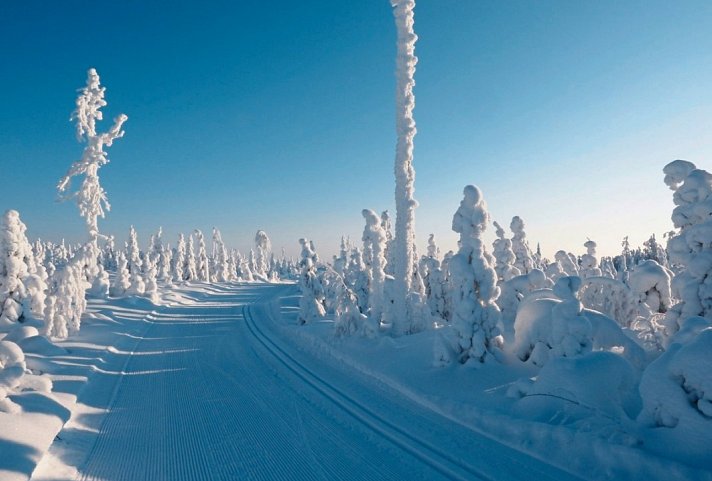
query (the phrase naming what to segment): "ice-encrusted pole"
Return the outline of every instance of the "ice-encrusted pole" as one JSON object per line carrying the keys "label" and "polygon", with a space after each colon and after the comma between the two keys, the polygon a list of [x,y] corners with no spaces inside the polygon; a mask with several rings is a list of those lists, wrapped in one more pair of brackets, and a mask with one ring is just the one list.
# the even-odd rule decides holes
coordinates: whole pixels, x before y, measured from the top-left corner
{"label": "ice-encrusted pole", "polygon": [[397,143],[394,170],[396,183],[395,193],[396,215],[394,250],[394,287],[393,292],[394,300],[391,310],[392,331],[394,335],[401,335],[409,331],[409,322],[407,318],[407,299],[410,289],[413,268],[414,220],[414,211],[418,204],[414,197],[414,186],[415,172],[412,165],[413,157],[413,140],[416,133],[416,128],[413,113],[415,98],[413,93],[415,68],[417,61],[415,54],[415,45],[417,37],[414,31],[414,14],[415,0],[391,0],[397,28],[397,50],[396,73],[397,80],[396,97],[396,119]]}

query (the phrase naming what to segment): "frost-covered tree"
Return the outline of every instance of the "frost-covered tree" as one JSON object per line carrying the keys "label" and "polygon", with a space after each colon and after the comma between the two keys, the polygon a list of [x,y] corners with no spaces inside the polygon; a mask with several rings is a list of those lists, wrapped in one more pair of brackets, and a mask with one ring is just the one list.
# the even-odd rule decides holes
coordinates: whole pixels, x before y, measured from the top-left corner
{"label": "frost-covered tree", "polygon": [[173,279],[172,272],[173,262],[172,264],[173,251],[169,245],[161,244],[158,265],[158,279],[163,282],[171,284]]}
{"label": "frost-covered tree", "polygon": [[126,258],[123,252],[119,252],[117,259],[118,266],[114,280],[110,288],[110,295],[114,297],[120,297],[124,296],[130,287],[130,277]]}
{"label": "frost-covered tree", "polygon": [[452,229],[460,236],[458,253],[450,259],[449,264],[452,295],[452,324],[457,337],[457,357],[462,364],[469,361],[482,362],[492,357],[493,353],[501,347],[502,340],[498,326],[500,319],[500,311],[495,302],[499,294],[497,284],[497,275],[492,265],[494,260],[486,251],[481,238],[489,221],[489,216],[482,193],[476,186],[469,185],[464,188],[464,197],[453,218]]}
{"label": "frost-covered tree", "polygon": [[197,272],[195,253],[193,236],[189,234],[188,241],[186,250],[185,263],[183,269],[183,280],[193,281],[198,279]]}
{"label": "frost-covered tree", "polygon": [[413,167],[413,142],[416,131],[415,121],[413,115],[415,100],[413,89],[415,84],[414,77],[417,60],[414,52],[417,37],[414,31],[414,14],[415,0],[391,0],[397,28],[397,48],[396,75],[397,79],[396,98],[396,119],[397,143],[394,167],[396,184],[395,191],[396,217],[393,262],[393,301],[389,315],[392,325],[392,334],[397,335],[403,334],[409,330],[409,321],[407,317],[407,301],[411,287],[413,263],[413,247],[415,240],[414,220],[417,203],[414,197],[415,171]]}
{"label": "frost-covered tree", "polygon": [[681,271],[672,280],[673,294],[681,301],[669,310],[666,316],[666,322],[671,333],[677,332],[681,320],[698,315],[712,321],[712,175],[705,170],[697,169],[694,164],[683,160],[676,160],[664,167],[665,183],[674,191],[673,200],[675,207],[671,216],[677,232],[669,238],[668,245],[669,263]]}
{"label": "frost-covered tree", "polygon": [[355,293],[339,278],[340,282],[336,281],[336,298],[334,312],[334,327],[336,336],[361,335],[367,337],[372,337],[378,332],[378,327],[374,322],[361,312],[358,305],[358,299]]}
{"label": "frost-covered tree", "polygon": [[299,321],[300,324],[305,324],[320,318],[324,316],[326,312],[324,306],[324,289],[317,275],[316,264],[317,256],[311,245],[307,239],[301,238],[299,242],[301,246],[301,259],[300,264],[301,270],[299,282],[299,286],[301,291]]}
{"label": "frost-covered tree", "polygon": [[[92,68],[88,72],[86,84],[76,101],[76,108],[70,119],[76,121],[76,132],[77,140],[86,143],[81,159],[73,163],[64,177],[59,182],[57,187],[61,200],[76,199],[80,214],[84,218],[89,234],[89,240],[94,251],[88,258],[88,274],[90,281],[98,274],[95,256],[99,254],[97,242],[99,235],[98,218],[103,217],[110,208],[106,193],[100,184],[98,172],[99,168],[109,162],[105,148],[111,146],[116,139],[124,136],[122,126],[128,117],[122,114],[115,118],[113,126],[106,133],[96,133],[96,122],[103,119],[101,108],[107,104],[104,98],[105,88],[100,85],[100,80],[96,70]],[[79,189],[69,194],[72,178],[84,176]]]}
{"label": "frost-covered tree", "polygon": [[258,274],[266,279],[268,272],[268,260],[271,253],[271,242],[265,231],[258,230],[255,236],[255,260],[254,258],[255,268],[252,274]]}
{"label": "frost-covered tree", "polygon": [[81,316],[86,309],[85,293],[89,286],[83,273],[85,264],[84,256],[93,250],[87,245],[85,250],[80,250],[70,258],[68,262],[56,270],[49,281],[48,294],[45,303],[45,311],[44,315],[45,323],[43,334],[62,339],[79,332],[81,324]]}
{"label": "frost-covered tree", "polygon": [[5,330],[27,317],[42,318],[46,285],[44,272],[38,268],[32,247],[26,237],[26,226],[21,220],[18,212],[14,210],[7,210],[3,216],[0,228],[0,331]]}
{"label": "frost-covered tree", "polygon": [[207,255],[205,240],[202,232],[198,228],[194,232],[197,238],[198,246],[198,250],[196,258],[196,269],[197,279],[206,282],[211,282],[211,274],[209,270],[209,263]]}
{"label": "frost-covered tree", "polygon": [[343,235],[341,238],[339,254],[338,256],[334,256],[333,268],[339,275],[343,276],[345,268],[348,263],[348,248],[346,239]]}
{"label": "frost-covered tree", "polygon": [[157,269],[157,264],[150,254],[146,254],[144,261],[145,267],[144,280],[144,296],[148,298],[155,303],[158,301]]}
{"label": "frost-covered tree", "polygon": [[384,253],[384,257],[386,260],[385,271],[388,276],[393,276],[394,272],[393,270],[395,262],[394,259],[395,252],[394,245],[394,238],[392,220],[388,210],[384,210],[381,214],[381,225],[386,237],[386,245]]}
{"label": "frost-covered tree", "polygon": [[213,228],[213,253],[215,268],[214,276],[216,281],[221,282],[226,282],[230,280],[229,257],[224,243],[222,239],[220,231],[216,228]]}
{"label": "frost-covered tree", "polygon": [[579,271],[576,259],[573,255],[562,250],[555,252],[555,259],[561,267],[566,276],[578,276]]}
{"label": "frost-covered tree", "polygon": [[495,226],[497,238],[493,243],[493,255],[496,260],[495,269],[499,282],[503,282],[521,274],[520,270],[514,266],[517,259],[512,247],[512,241],[506,238],[504,229],[495,221],[493,224]]}
{"label": "frost-covered tree", "polygon": [[362,236],[363,244],[363,253],[362,255],[368,280],[368,304],[369,308],[368,315],[378,327],[379,326],[386,308],[384,293],[386,278],[385,267],[386,263],[385,254],[387,239],[378,215],[373,211],[369,209],[363,209],[362,214],[366,223]]}
{"label": "frost-covered tree", "polygon": [[510,228],[513,232],[513,236],[511,240],[512,245],[512,249],[516,257],[514,265],[520,272],[521,274],[525,274],[535,267],[533,262],[531,249],[526,238],[525,227],[524,221],[518,216],[514,216],[510,224]]}
{"label": "frost-covered tree", "polygon": [[358,248],[354,248],[351,252],[349,262],[345,270],[344,280],[347,285],[356,295],[359,309],[364,314],[368,312],[369,298],[369,279],[365,264],[363,263],[362,254]]}
{"label": "frost-covered tree", "polygon": [[598,260],[596,252],[597,243],[589,239],[583,246],[587,248],[587,253],[581,256],[580,271],[580,275],[583,280],[589,277],[601,276],[602,272],[598,266]]}

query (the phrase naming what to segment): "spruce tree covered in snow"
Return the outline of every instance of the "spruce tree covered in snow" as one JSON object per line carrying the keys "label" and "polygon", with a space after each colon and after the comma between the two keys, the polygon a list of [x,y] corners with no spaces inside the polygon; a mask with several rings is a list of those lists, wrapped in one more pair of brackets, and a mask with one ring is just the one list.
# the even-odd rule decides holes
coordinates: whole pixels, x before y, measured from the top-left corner
{"label": "spruce tree covered in snow", "polygon": [[493,243],[493,255],[496,260],[495,270],[497,274],[499,282],[507,281],[512,278],[523,273],[518,268],[514,266],[517,258],[512,248],[512,241],[505,238],[505,231],[496,221],[492,223],[495,225],[497,238]]}
{"label": "spruce tree covered in snow", "polygon": [[193,236],[189,234],[186,250],[185,263],[183,269],[183,279],[189,281],[193,281],[198,279],[197,272],[195,253]]}
{"label": "spruce tree covered in snow", "polygon": [[384,310],[386,309],[385,290],[386,275],[385,270],[386,263],[385,254],[387,239],[378,216],[373,210],[363,209],[362,214],[366,222],[362,237],[363,243],[363,259],[368,280],[368,315],[378,327],[383,318]]}
{"label": "spruce tree covered in snow", "polygon": [[366,267],[363,261],[361,250],[354,248],[351,252],[349,262],[346,268],[344,279],[347,285],[353,291],[357,298],[358,306],[361,313],[367,313],[369,304],[369,275]]}
{"label": "spruce tree covered in snow", "polygon": [[384,253],[384,257],[386,261],[385,271],[387,275],[392,276],[394,275],[393,268],[395,263],[394,258],[395,253],[394,246],[394,239],[392,221],[388,210],[384,210],[381,214],[381,225],[386,237],[386,245]]}
{"label": "spruce tree covered in snow", "polygon": [[602,272],[598,266],[598,260],[596,252],[597,243],[589,239],[583,246],[587,248],[587,253],[581,256],[580,271],[579,269],[580,275],[583,279],[589,278],[587,277],[601,276]]}
{"label": "spruce tree covered in snow", "polygon": [[215,262],[215,277],[218,282],[227,282],[231,280],[232,276],[230,270],[230,258],[220,232],[217,228],[213,228],[213,246]]}
{"label": "spruce tree covered in snow", "polygon": [[197,279],[206,282],[211,282],[211,274],[209,270],[209,263],[207,255],[205,240],[202,231],[196,229],[195,233],[198,243],[198,250],[196,258],[196,269]]}
{"label": "spruce tree covered in snow", "polygon": [[317,274],[317,256],[311,245],[306,238],[299,239],[301,247],[301,257],[300,266],[301,270],[299,284],[302,295],[300,299],[300,303],[299,324],[305,324],[325,316],[326,311],[324,305],[324,290]]}
{"label": "spruce tree covered in snow", "polygon": [[173,251],[169,245],[161,244],[159,257],[158,258],[158,279],[163,282],[171,285],[173,277],[172,274],[172,269],[173,265],[172,263]]}
{"label": "spruce tree covered in snow", "polygon": [[132,273],[141,271],[142,263],[136,230],[133,226],[130,226],[130,231],[126,246],[126,254],[129,270]]}
{"label": "spruce tree covered in snow", "polygon": [[130,287],[130,278],[127,261],[123,252],[119,252],[117,259],[118,264],[115,277],[110,289],[110,295],[114,297],[120,297],[124,296]]}
{"label": "spruce tree covered in snow", "polygon": [[526,235],[524,230],[525,226],[524,221],[518,216],[514,216],[510,224],[510,228],[513,232],[512,243],[512,249],[516,257],[514,265],[520,272],[521,274],[525,274],[535,267],[533,262],[531,250],[526,239]]}
{"label": "spruce tree covered in snow", "polygon": [[415,171],[413,167],[413,141],[416,131],[413,111],[415,104],[415,97],[413,92],[415,68],[417,59],[414,53],[417,37],[414,31],[414,14],[415,0],[391,0],[397,28],[397,58],[396,119],[397,143],[394,170],[396,182],[395,194],[396,216],[393,262],[393,303],[389,310],[389,316],[392,326],[391,332],[395,335],[400,335],[409,331],[409,321],[407,317],[407,301],[411,287],[413,264],[413,247],[415,240],[414,216],[417,203],[414,197],[414,189]]}
{"label": "spruce tree covered in snow", "polygon": [[178,242],[171,261],[171,273],[173,281],[178,282],[182,282],[184,279],[184,268],[186,256],[186,249],[185,236],[181,233],[179,236]]}
{"label": "spruce tree covered in snow", "polygon": [[258,230],[255,236],[255,257],[254,261],[255,267],[253,274],[257,274],[267,280],[268,272],[268,260],[271,253],[271,241],[265,232],[261,230]]}
{"label": "spruce tree covered in snow", "polygon": [[496,284],[497,274],[492,266],[493,260],[484,247],[481,237],[490,218],[481,191],[473,185],[469,185],[464,188],[464,197],[453,218],[452,230],[460,234],[459,251],[449,262],[450,278],[452,293],[452,324],[457,336],[457,357],[462,364],[469,361],[484,362],[501,347],[502,341],[498,325],[500,321],[500,312],[495,302],[499,294],[499,289]]}
{"label": "spruce tree covered in snow", "polygon": [[14,210],[7,210],[3,216],[0,228],[0,331],[5,330],[28,317],[42,318],[46,285],[42,272],[38,270],[32,247],[26,237],[26,227],[20,219],[19,213]]}
{"label": "spruce tree covered in snow", "polygon": [[[116,139],[124,136],[122,127],[127,118],[123,113],[116,118],[113,125],[106,133],[96,133],[96,122],[103,119],[101,108],[107,104],[104,98],[105,88],[101,87],[99,77],[96,70],[92,68],[88,72],[86,84],[76,102],[76,110],[72,113],[71,120],[77,120],[76,133],[78,141],[87,143],[80,160],[73,163],[64,177],[59,181],[57,188],[62,200],[75,198],[81,215],[84,219],[89,233],[89,239],[92,249],[91,255],[87,256],[87,274],[91,282],[99,273],[97,266],[98,246],[97,242],[99,235],[98,218],[103,217],[110,207],[105,191],[100,184],[98,172],[99,168],[109,162],[105,148],[111,146]],[[78,190],[68,194],[72,177],[83,176],[83,180]]]}
{"label": "spruce tree covered in snow", "polygon": [[676,333],[682,320],[690,317],[699,316],[712,320],[712,175],[705,170],[697,169],[694,164],[683,160],[676,160],[664,167],[665,182],[673,192],[673,201],[675,205],[672,216],[673,223],[677,231],[668,241],[668,252],[670,264],[681,270],[672,281],[673,294],[681,301],[669,310],[666,317],[666,322],[671,333]]}
{"label": "spruce tree covered in snow", "polygon": [[144,296],[150,299],[155,304],[158,300],[157,270],[157,262],[148,252],[144,260],[145,268],[144,279]]}

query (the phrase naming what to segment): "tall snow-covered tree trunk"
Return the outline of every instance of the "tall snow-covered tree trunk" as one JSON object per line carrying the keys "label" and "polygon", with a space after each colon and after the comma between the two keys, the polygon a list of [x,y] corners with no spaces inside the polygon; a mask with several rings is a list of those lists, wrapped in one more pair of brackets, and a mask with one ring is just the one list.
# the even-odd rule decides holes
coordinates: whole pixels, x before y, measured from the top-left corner
{"label": "tall snow-covered tree trunk", "polygon": [[414,233],[414,215],[417,203],[414,197],[414,186],[415,172],[413,168],[413,140],[416,133],[416,128],[413,113],[415,98],[413,93],[415,68],[417,59],[414,53],[417,37],[414,31],[414,14],[415,0],[391,0],[397,28],[397,58],[396,119],[397,143],[394,170],[396,183],[395,193],[396,217],[394,248],[394,282],[393,291],[394,301],[391,307],[392,333],[397,336],[408,332],[407,303],[412,278]]}

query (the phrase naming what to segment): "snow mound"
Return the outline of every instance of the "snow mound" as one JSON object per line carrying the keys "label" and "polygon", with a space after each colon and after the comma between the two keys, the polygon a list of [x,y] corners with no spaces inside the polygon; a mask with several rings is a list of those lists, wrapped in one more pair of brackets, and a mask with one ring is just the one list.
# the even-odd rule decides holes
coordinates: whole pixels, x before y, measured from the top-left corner
{"label": "snow mound", "polygon": [[694,317],[683,322],[680,330],[672,339],[668,350],[651,364],[643,374],[640,385],[643,407],[639,420],[642,424],[651,428],[649,445],[654,450],[662,454],[675,456],[684,459],[689,463],[710,469],[712,465],[710,450],[712,443],[712,353],[712,322],[700,317]]}

